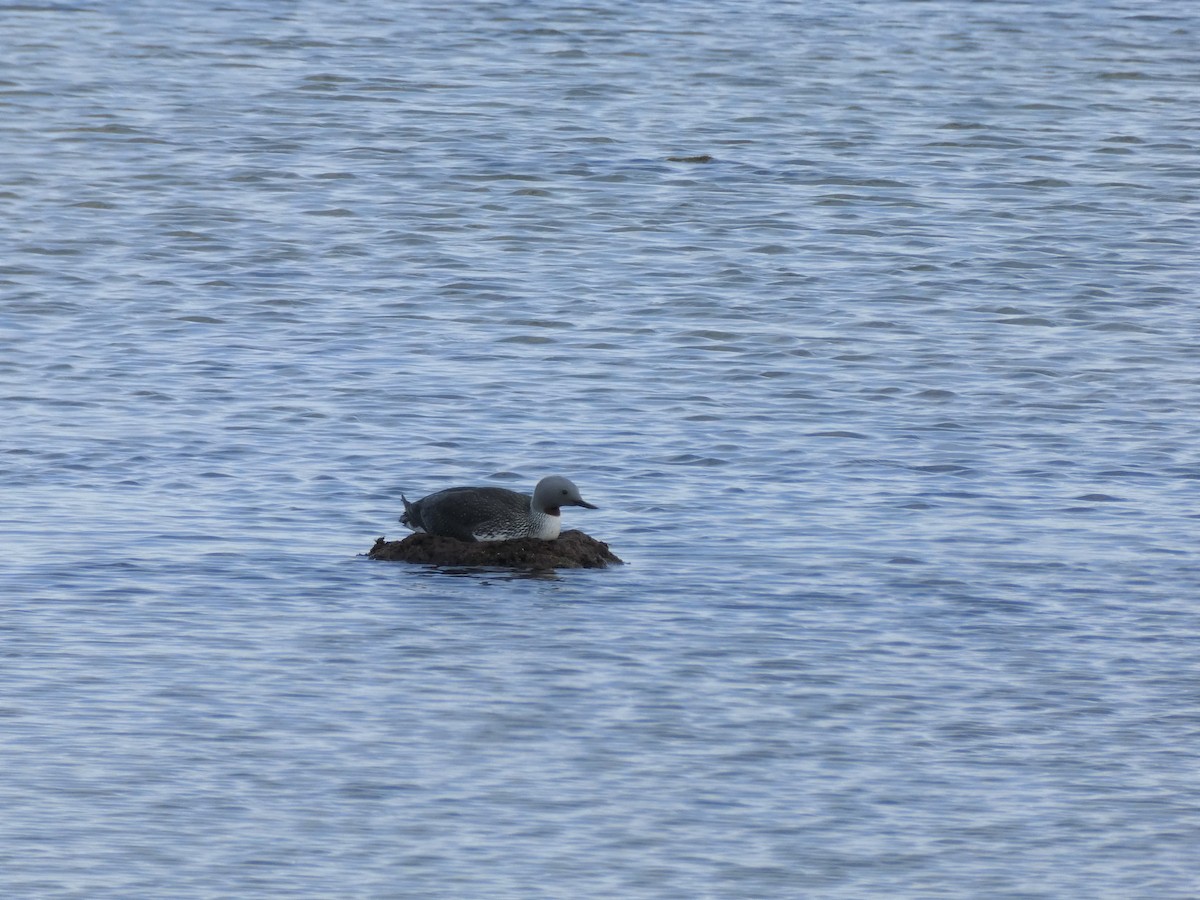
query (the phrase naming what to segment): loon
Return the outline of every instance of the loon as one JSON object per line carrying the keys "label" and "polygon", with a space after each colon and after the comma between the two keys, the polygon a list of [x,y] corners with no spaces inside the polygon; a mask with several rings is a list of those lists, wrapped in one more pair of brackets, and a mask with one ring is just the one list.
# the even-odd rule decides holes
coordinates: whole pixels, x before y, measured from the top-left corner
{"label": "loon", "polygon": [[531,495],[496,487],[456,487],[442,490],[411,502],[401,493],[405,511],[399,521],[414,531],[455,538],[464,541],[495,541],[529,538],[552,540],[559,536],[561,527],[560,507],[570,505],[593,509],[598,508],[583,499],[576,485],[563,476],[553,475],[540,479]]}

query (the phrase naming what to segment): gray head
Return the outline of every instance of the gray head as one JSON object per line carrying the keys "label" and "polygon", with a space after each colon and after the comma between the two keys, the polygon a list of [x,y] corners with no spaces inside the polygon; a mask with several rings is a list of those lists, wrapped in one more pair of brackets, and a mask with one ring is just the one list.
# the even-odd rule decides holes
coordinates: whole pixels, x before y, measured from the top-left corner
{"label": "gray head", "polygon": [[543,512],[569,505],[579,506],[591,509],[598,508],[584,500],[575,484],[563,476],[553,475],[541,479],[535,487],[532,499],[532,509]]}

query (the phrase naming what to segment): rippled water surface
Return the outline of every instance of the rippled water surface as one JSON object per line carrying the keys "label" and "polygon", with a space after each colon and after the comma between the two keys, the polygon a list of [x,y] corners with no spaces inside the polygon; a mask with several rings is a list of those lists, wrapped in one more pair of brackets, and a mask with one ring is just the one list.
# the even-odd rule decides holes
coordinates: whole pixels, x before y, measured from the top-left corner
{"label": "rippled water surface", "polygon": [[[1200,893],[1200,558],[1200,228],[1200,11],[1190,2],[922,2],[633,4],[312,2],[86,3],[0,5],[0,803],[0,885],[5,896],[38,898],[1193,897]],[[566,523],[608,541],[627,567],[529,578],[373,563],[361,556],[378,536],[401,537],[399,497],[471,482],[527,489],[547,472],[568,474],[600,510],[566,509]]]}

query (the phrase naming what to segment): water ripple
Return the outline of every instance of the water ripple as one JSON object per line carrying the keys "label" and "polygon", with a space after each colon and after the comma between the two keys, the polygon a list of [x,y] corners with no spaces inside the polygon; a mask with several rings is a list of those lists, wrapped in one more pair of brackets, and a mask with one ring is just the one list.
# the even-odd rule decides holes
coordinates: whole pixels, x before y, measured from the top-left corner
{"label": "water ripple", "polygon": [[[235,11],[170,4],[144,16],[103,4],[8,6],[0,74],[0,203],[13,236],[0,269],[0,483],[5,491],[3,768],[0,882],[9,896],[662,896],[1195,895],[1197,720],[1190,688],[1196,638],[1197,400],[1195,11],[1173,0],[1148,13],[1077,3],[1041,8],[866,1],[837,7],[465,5],[451,24],[440,6],[308,3],[302,13],[251,0]],[[548,471],[569,473],[601,509],[570,516],[630,563],[618,570],[531,577],[374,564],[360,557],[378,534],[397,535],[398,495],[481,481],[526,489]]]}

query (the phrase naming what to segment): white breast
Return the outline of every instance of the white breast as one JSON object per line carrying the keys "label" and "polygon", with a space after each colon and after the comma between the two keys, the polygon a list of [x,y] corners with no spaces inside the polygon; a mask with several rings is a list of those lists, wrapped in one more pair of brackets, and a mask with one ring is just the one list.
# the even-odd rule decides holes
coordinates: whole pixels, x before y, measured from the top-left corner
{"label": "white breast", "polygon": [[549,515],[542,515],[539,522],[535,523],[536,530],[532,536],[539,539],[548,540],[556,539],[559,536],[561,527],[561,516]]}

